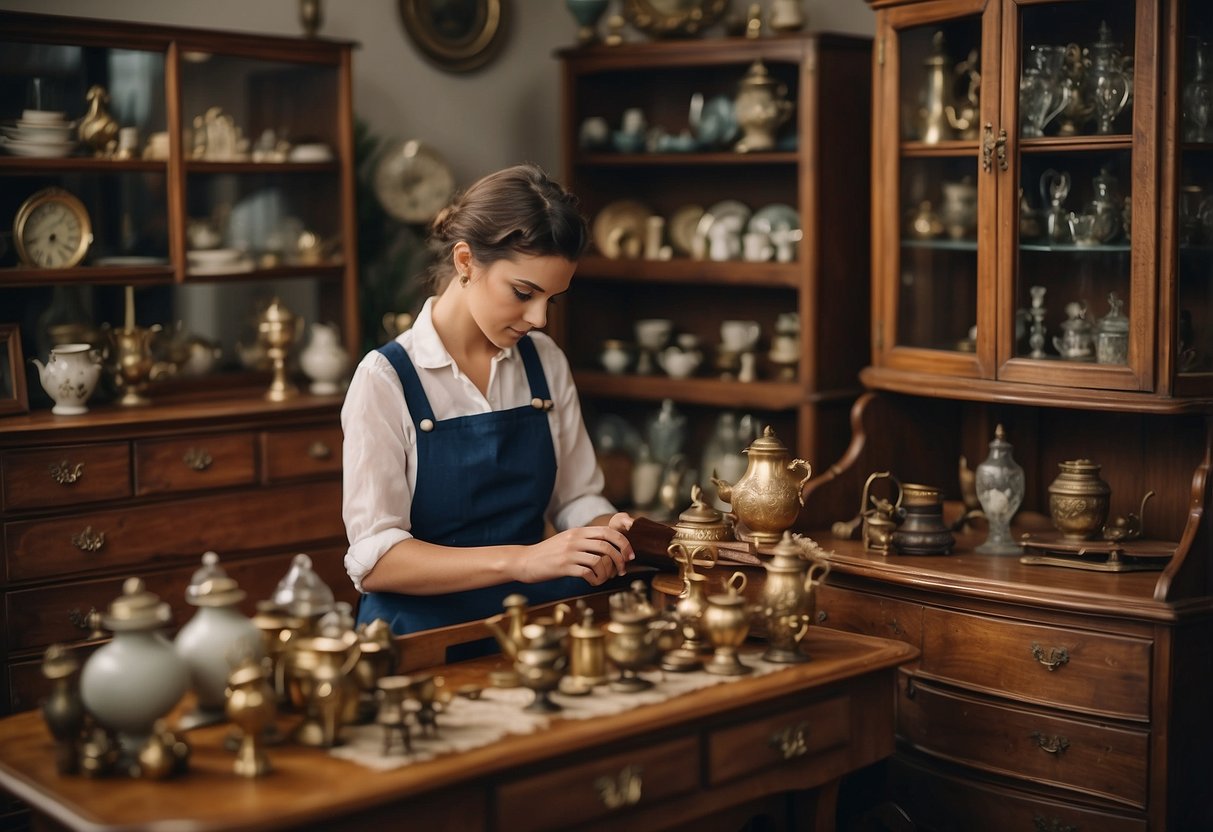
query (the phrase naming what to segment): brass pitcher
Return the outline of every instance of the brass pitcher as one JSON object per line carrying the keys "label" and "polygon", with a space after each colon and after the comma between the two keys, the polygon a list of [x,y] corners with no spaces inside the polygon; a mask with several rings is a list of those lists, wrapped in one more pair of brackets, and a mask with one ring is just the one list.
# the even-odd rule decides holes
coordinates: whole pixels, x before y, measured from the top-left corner
{"label": "brass pitcher", "polygon": [[665,654],[659,664],[664,671],[683,672],[698,669],[702,666],[701,654],[711,651],[711,646],[707,643],[703,625],[703,617],[707,607],[706,589],[708,578],[692,571],[684,576],[684,588],[675,605],[674,616],[680,628],[682,639],[681,645]]}
{"label": "brass pitcher", "polygon": [[769,646],[763,656],[765,660],[778,663],[794,663],[807,661],[809,657],[800,651],[800,644],[807,634],[816,611],[816,590],[830,570],[829,562],[811,557],[806,550],[806,541],[796,539],[790,532],[786,532],[772,553],[771,559],[765,564],[766,580],[758,606],[767,624]]}
{"label": "brass pitcher", "polygon": [[297,741],[304,745],[322,747],[333,747],[341,743],[343,720],[351,701],[357,702],[359,692],[357,682],[351,674],[361,654],[357,639],[347,639],[322,636],[314,636],[303,640],[294,649],[294,660],[306,705],[304,721],[300,724],[295,734]]}
{"label": "brass pitcher", "polygon": [[715,650],[712,657],[703,667],[709,673],[731,676],[751,673],[753,668],[741,662],[738,653],[749,632],[752,609],[742,594],[747,584],[745,573],[735,572],[726,582],[726,593],[709,596],[707,609],[704,615],[704,625],[708,636]]}
{"label": "brass pitcher", "polygon": [[153,358],[152,344],[163,328],[157,324],[149,328],[135,326],[120,328],[102,327],[106,342],[102,350],[106,369],[113,378],[115,385],[122,394],[118,403],[123,406],[146,406],[150,401],[144,394],[149,384],[175,374],[176,368],[171,362],[157,361]]}
{"label": "brass pitcher", "polygon": [[[717,488],[720,499],[731,504],[732,512],[745,528],[738,527],[736,531],[738,537],[760,546],[777,544],[782,534],[794,524],[803,505],[803,487],[811,475],[811,466],[803,459],[789,459],[789,452],[768,424],[762,435],[746,449],[748,460],[747,470],[735,484],[730,484],[714,476],[710,479]],[[799,467],[805,471],[803,478],[797,479],[796,472]]]}

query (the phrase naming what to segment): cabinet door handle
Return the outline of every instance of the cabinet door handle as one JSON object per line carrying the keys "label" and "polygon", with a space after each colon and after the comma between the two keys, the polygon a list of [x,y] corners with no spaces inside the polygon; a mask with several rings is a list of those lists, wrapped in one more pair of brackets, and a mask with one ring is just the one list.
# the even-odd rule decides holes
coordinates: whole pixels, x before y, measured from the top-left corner
{"label": "cabinet door handle", "polygon": [[71,543],[82,552],[97,552],[103,548],[105,541],[105,531],[95,532],[90,524],[83,530],[71,536]]}
{"label": "cabinet door handle", "polygon": [[999,164],[1000,171],[1007,171],[1009,167],[1008,163],[1007,144],[1007,133],[1005,128],[1000,128],[998,137],[995,143],[996,154]]}
{"label": "cabinet door handle", "polygon": [[207,470],[213,463],[213,458],[205,449],[190,447],[186,452],[182,458],[185,465],[192,470],[200,472]]}
{"label": "cabinet door handle", "polygon": [[630,765],[624,767],[618,774],[613,777],[606,775],[598,777],[594,782],[594,787],[603,803],[607,808],[612,810],[635,805],[640,801],[642,794],[642,780],[643,768],[638,765]]}
{"label": "cabinet door handle", "polygon": [[311,443],[307,449],[307,453],[310,458],[316,460],[328,460],[332,455],[332,451],[327,443],[318,440]]}
{"label": "cabinet door handle", "polygon": [[1051,737],[1044,735],[1039,732],[1033,732],[1030,736],[1036,743],[1039,748],[1047,753],[1054,755],[1058,755],[1067,750],[1070,745],[1068,738],[1059,735]]}
{"label": "cabinet door handle", "polygon": [[1050,672],[1054,671],[1069,661],[1068,650],[1064,647],[1059,647],[1050,648],[1047,656],[1044,649],[1039,643],[1033,643],[1031,649],[1032,655],[1039,663],[1047,668]]}
{"label": "cabinet door handle", "polygon": [[993,155],[994,147],[993,126],[991,122],[986,122],[983,126],[982,153],[982,171],[988,173],[993,171]]}
{"label": "cabinet door handle", "polygon": [[53,481],[61,485],[69,485],[78,481],[83,476],[85,466],[83,462],[73,465],[65,460],[56,463],[52,463],[49,467],[49,472]]}
{"label": "cabinet door handle", "polygon": [[802,721],[793,725],[788,726],[772,734],[769,740],[769,745],[778,751],[784,761],[803,756],[808,753],[808,742],[809,726],[807,722]]}

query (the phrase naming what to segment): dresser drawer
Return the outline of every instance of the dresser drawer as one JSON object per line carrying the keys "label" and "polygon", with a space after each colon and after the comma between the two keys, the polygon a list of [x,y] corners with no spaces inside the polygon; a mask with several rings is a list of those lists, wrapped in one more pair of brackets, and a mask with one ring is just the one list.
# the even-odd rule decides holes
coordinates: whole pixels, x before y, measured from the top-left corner
{"label": "dresser drawer", "polygon": [[129,445],[123,442],[52,447],[36,450],[6,452],[1,458],[4,510],[9,511],[130,498],[132,492]]}
{"label": "dresser drawer", "polygon": [[[79,581],[35,589],[13,591],[5,594],[6,612],[9,625],[7,636],[9,651],[40,649],[52,643],[78,641],[91,635],[88,620],[89,612],[106,610],[111,601],[120,594],[125,576]],[[240,608],[246,615],[254,614],[256,601],[270,598],[278,582],[288,572],[294,551],[271,556],[240,560],[221,560],[222,568],[248,593]],[[193,616],[197,609],[184,601],[184,593],[194,571],[199,567],[200,559],[192,558],[189,562],[168,571],[140,574],[147,588],[168,602],[173,612],[172,622],[166,627],[170,632]],[[315,551],[311,556],[316,573],[333,589],[336,599],[353,602],[357,597],[343,567],[343,550],[328,548]],[[27,702],[27,707],[36,704],[36,699]]]}
{"label": "dresser drawer", "polygon": [[915,828],[940,832],[1124,832],[1148,832],[1148,824],[1144,818],[1080,805],[1070,801],[1055,801],[1023,791],[952,777],[899,754],[889,762],[890,798],[907,813]]}
{"label": "dresser drawer", "polygon": [[251,484],[256,480],[254,437],[250,432],[249,433],[208,434],[168,439],[136,441],[135,446],[136,490],[139,495],[193,491]]}
{"label": "dresser drawer", "polygon": [[223,557],[230,552],[248,552],[344,538],[340,482],[318,482],[198,497],[119,510],[82,513],[60,518],[7,523],[5,529],[7,575],[10,582],[174,561],[185,556],[194,560],[207,550],[215,550]]}
{"label": "dresser drawer", "polygon": [[302,429],[267,431],[264,435],[264,467],[266,481],[271,482],[338,473],[342,470],[342,432],[336,425],[328,427],[317,427]]}
{"label": "dresser drawer", "polygon": [[620,816],[620,826],[626,826],[625,814],[632,809],[663,801],[695,790],[698,786],[698,743],[696,737],[685,737],[617,754],[593,759],[501,785],[497,791],[497,816],[499,828],[519,832],[527,830],[567,829],[576,825],[587,825],[610,816]]}
{"label": "dresser drawer", "polygon": [[828,584],[818,587],[817,604],[817,620],[822,626],[857,633],[896,639],[921,649],[923,609],[921,605],[833,586]]}
{"label": "dresser drawer", "polygon": [[914,680],[901,689],[898,713],[898,733],[925,752],[1002,775],[1067,788],[1141,809],[1146,803],[1149,744],[1149,731],[1120,728],[1087,720],[1057,716],[1036,709],[1020,708],[943,690]]}
{"label": "dresser drawer", "polygon": [[735,726],[722,728],[711,732],[708,739],[709,783],[713,786],[770,768],[810,763],[822,752],[845,745],[851,738],[850,698],[841,696],[797,708],[782,711]]}
{"label": "dresser drawer", "polygon": [[1100,714],[1144,720],[1149,719],[1151,648],[1150,641],[1102,633],[1044,626],[926,608],[920,674],[1019,699]]}

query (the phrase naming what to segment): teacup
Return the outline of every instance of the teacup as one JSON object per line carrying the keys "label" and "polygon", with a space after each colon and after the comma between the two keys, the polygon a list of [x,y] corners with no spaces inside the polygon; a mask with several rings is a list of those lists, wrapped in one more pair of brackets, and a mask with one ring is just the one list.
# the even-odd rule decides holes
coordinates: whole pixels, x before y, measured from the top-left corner
{"label": "teacup", "polygon": [[634,324],[637,342],[642,348],[653,351],[659,350],[665,346],[670,339],[674,323],[669,319],[661,318],[639,319]]}
{"label": "teacup", "polygon": [[742,238],[742,245],[743,259],[750,262],[764,262],[770,259],[775,252],[770,236],[765,233],[756,231],[744,234]]}
{"label": "teacup", "polygon": [[721,341],[726,350],[733,352],[741,352],[753,349],[757,342],[760,334],[760,326],[757,321],[749,320],[726,320],[721,323]]}

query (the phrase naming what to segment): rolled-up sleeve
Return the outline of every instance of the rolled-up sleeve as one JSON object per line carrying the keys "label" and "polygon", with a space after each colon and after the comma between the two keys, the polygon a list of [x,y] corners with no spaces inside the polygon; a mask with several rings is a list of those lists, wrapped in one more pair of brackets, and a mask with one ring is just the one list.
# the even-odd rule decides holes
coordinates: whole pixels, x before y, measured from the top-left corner
{"label": "rolled-up sleeve", "polygon": [[616,509],[602,494],[604,478],[583,420],[578,396],[567,357],[548,337],[533,337],[539,350],[555,406],[549,415],[558,467],[552,497],[548,509],[548,517],[553,526],[559,531],[586,525],[596,517],[615,513]]}
{"label": "rolled-up sleeve", "polygon": [[370,352],[355,370],[341,413],[343,432],[343,516],[349,543],[344,565],[356,589],[362,591],[361,580],[386,552],[399,541],[410,538],[412,498],[409,469],[415,462],[408,450],[415,447],[412,425],[397,376],[388,361],[376,352]]}

